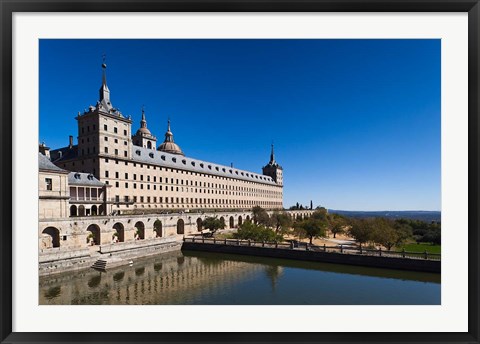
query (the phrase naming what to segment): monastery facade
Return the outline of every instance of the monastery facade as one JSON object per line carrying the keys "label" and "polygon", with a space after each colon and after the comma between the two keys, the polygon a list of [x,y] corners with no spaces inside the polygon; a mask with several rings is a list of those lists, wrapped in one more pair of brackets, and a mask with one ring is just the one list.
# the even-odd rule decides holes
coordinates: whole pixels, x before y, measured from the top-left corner
{"label": "monastery facade", "polygon": [[[71,203],[68,210],[68,217],[83,216],[123,214],[138,214],[183,211],[235,210],[242,211],[257,205],[270,210],[283,209],[283,169],[275,160],[273,144],[269,161],[263,168],[261,174],[187,157],[174,139],[169,120],[164,141],[157,146],[157,139],[147,127],[146,115],[143,109],[139,129],[132,135],[132,121],[130,117],[126,117],[112,105],[106,79],[106,65],[102,64],[103,74],[98,103],[76,117],[78,124],[78,142],[75,146],[71,135],[68,146],[47,152],[51,162],[61,169],[78,173],[68,177],[70,181],[78,185],[69,185],[69,192]],[[79,185],[78,180],[83,178],[90,185]]]}

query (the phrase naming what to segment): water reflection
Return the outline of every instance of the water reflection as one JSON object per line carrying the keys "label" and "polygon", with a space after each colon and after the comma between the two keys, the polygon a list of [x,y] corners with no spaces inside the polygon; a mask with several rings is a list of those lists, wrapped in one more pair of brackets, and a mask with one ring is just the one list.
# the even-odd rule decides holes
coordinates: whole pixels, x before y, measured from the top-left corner
{"label": "water reflection", "polygon": [[104,272],[89,269],[78,272],[62,274],[40,278],[39,304],[440,304],[440,274],[434,274],[381,269],[288,260],[197,252],[174,252],[137,260],[132,265],[120,267]]}

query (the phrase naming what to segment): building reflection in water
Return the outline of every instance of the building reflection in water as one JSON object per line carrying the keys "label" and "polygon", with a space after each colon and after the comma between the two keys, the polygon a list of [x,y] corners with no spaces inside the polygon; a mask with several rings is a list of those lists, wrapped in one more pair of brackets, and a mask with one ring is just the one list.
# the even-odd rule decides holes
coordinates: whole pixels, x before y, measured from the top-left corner
{"label": "building reflection in water", "polygon": [[[52,304],[175,304],[189,303],[189,299],[201,297],[201,294],[209,294],[228,285],[247,280],[264,267],[239,261],[221,260],[211,260],[206,258],[183,256],[181,252],[176,252],[158,256],[153,260],[144,259],[136,261],[132,266],[124,266],[105,272],[101,272],[91,269],[73,273],[69,273],[46,277],[40,279],[39,297],[39,304],[45,305]],[[275,267],[267,267],[267,274],[274,281],[280,274]]]}

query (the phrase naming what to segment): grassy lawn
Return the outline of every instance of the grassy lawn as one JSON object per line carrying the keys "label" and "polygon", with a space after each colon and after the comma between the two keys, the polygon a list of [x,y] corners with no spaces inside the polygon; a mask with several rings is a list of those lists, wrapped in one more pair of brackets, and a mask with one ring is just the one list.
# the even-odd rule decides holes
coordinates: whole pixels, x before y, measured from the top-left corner
{"label": "grassy lawn", "polygon": [[433,245],[426,243],[409,243],[397,249],[397,251],[401,251],[404,247],[405,251],[412,252],[424,252],[425,250],[429,253],[435,253],[440,254],[441,252],[441,246],[439,245]]}

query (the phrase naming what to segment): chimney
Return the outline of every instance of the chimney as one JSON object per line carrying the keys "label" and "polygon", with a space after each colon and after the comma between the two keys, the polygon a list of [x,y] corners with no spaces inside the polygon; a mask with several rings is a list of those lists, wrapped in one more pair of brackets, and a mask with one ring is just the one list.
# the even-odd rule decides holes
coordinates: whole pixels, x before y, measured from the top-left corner
{"label": "chimney", "polygon": [[39,146],[39,152],[44,155],[48,158],[50,159],[50,148],[46,146],[44,142],[42,142]]}
{"label": "chimney", "polygon": [[69,148],[71,149],[73,146],[73,137],[71,134],[69,137]]}

